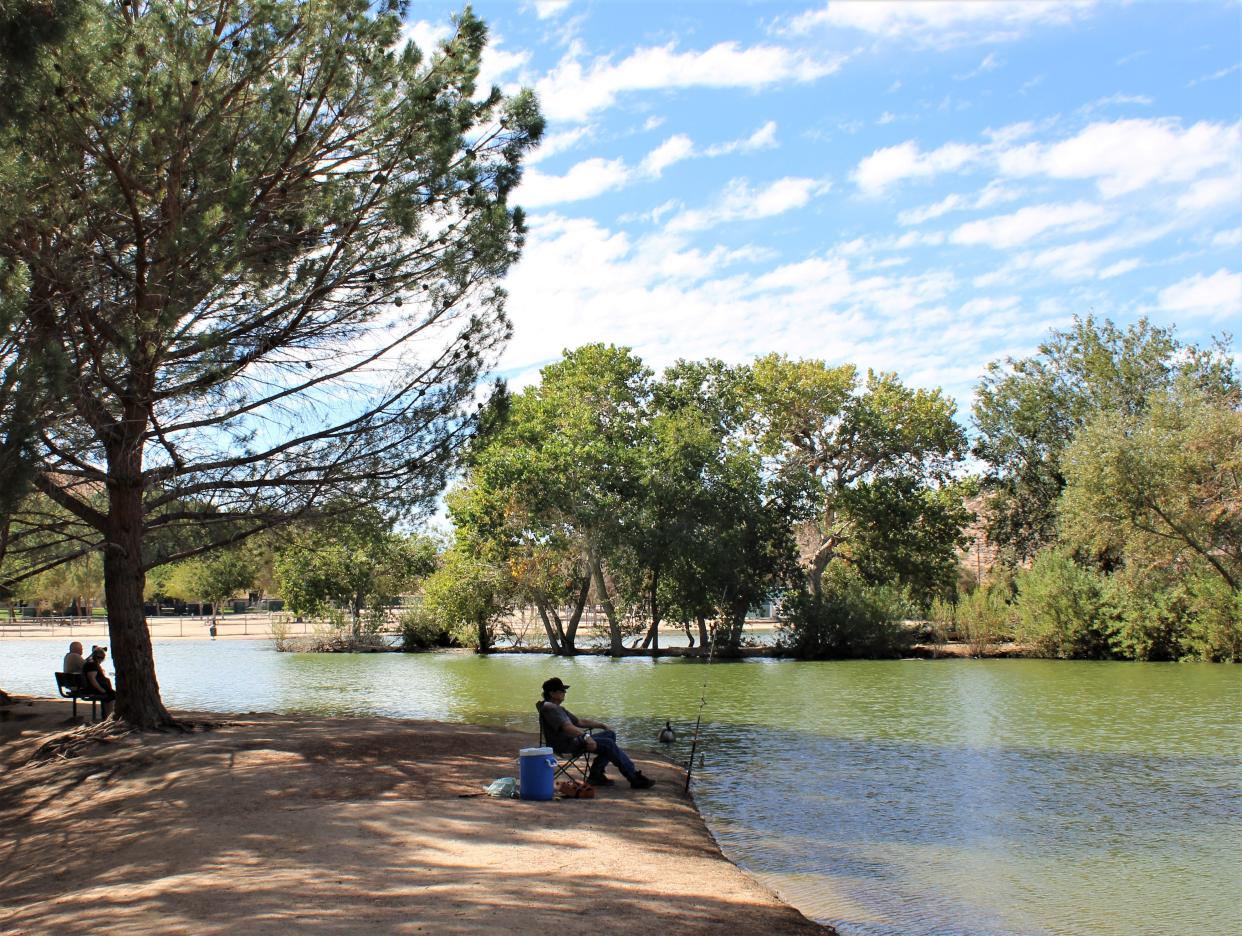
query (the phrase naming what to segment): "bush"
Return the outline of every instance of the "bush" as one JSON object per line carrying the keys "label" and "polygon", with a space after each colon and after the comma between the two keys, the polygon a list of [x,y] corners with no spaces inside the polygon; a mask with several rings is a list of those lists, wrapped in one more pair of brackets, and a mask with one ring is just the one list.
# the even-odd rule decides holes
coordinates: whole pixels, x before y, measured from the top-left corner
{"label": "bush", "polygon": [[405,610],[398,617],[402,640],[402,649],[407,652],[458,647],[463,646],[459,629],[447,624],[430,609],[421,604]]}
{"label": "bush", "polygon": [[782,603],[781,644],[802,659],[861,658],[884,658],[900,656],[909,651],[915,636],[902,622],[913,614],[912,604],[902,590],[890,585],[867,585],[853,568],[834,561],[824,575],[819,598],[804,592],[789,597]]}
{"label": "bush", "polygon": [[1184,589],[1171,582],[1163,581],[1149,572],[1139,573],[1124,569],[1110,576],[1104,594],[1111,614],[1110,629],[1110,646],[1114,654],[1122,658],[1149,661],[1168,661],[1180,659],[1185,653],[1182,640],[1188,629],[1189,610]]}
{"label": "bush", "polygon": [[1016,605],[1019,639],[1030,644],[1042,655],[1064,658],[1103,658],[1110,655],[1110,620],[1101,576],[1076,564],[1069,556],[1056,550],[1049,550],[1038,555],[1029,569],[1019,575],[1017,582],[1018,595]]}
{"label": "bush", "polygon": [[1012,610],[1006,600],[1008,584],[998,587],[990,585],[979,588],[958,602],[955,609],[956,637],[969,645],[973,655],[981,656],[991,647],[1011,636],[1013,631]]}
{"label": "bush", "polygon": [[1225,662],[1242,662],[1242,590],[1233,590],[1217,575],[1203,573],[1189,579],[1186,584],[1191,614],[1187,635],[1184,641],[1187,650],[1195,657],[1206,660]]}

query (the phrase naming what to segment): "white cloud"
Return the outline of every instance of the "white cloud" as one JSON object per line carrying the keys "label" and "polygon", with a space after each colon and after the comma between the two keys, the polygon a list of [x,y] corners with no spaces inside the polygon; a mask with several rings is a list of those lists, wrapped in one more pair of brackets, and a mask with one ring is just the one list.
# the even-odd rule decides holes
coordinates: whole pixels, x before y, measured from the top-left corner
{"label": "white cloud", "polygon": [[943,47],[966,43],[1005,41],[1019,37],[1035,26],[1068,24],[1088,13],[1094,4],[1088,0],[1007,0],[1003,2],[986,2],[982,0],[831,0],[825,7],[795,17],[788,25],[789,32],[802,33],[826,27],[856,30],[879,38],[908,40],[920,45]]}
{"label": "white cloud", "polygon": [[1201,83],[1218,80],[1225,77],[1242,68],[1242,61],[1220,69],[1214,72],[1188,82],[1187,87],[1192,87]]}
{"label": "white cloud", "polygon": [[1025,124],[992,133],[992,144],[949,143],[925,153],[914,140],[877,150],[860,161],[852,176],[862,193],[874,196],[907,179],[924,179],[986,163],[1004,176],[1094,181],[1102,195],[1114,198],[1158,183],[1187,183],[1216,168],[1242,166],[1242,123],[1227,124],[1202,121],[1185,128],[1175,119],[1130,119],[1093,123],[1070,138],[1050,143],[1039,142],[1015,143],[1030,131]]}
{"label": "white cloud", "polygon": [[1047,204],[1026,206],[1013,213],[969,222],[961,225],[950,236],[951,241],[960,245],[993,247],[1003,249],[1023,244],[1053,229],[1080,231],[1098,227],[1110,220],[1109,214],[1098,205],[1082,202],[1066,204]]}
{"label": "white cloud", "polygon": [[969,72],[961,75],[954,75],[955,80],[963,81],[972,79],[981,75],[992,71],[999,67],[1002,63],[995,52],[989,52],[977,66]]}
{"label": "white cloud", "polygon": [[520,69],[529,63],[532,54],[528,51],[511,52],[500,48],[501,40],[494,36],[484,50],[481,60],[477,86],[485,96],[493,85],[499,85],[503,76]]}
{"label": "white cloud", "polygon": [[1178,199],[1177,206],[1184,211],[1197,211],[1221,207],[1236,210],[1242,202],[1242,177],[1235,173],[1229,175],[1205,178],[1196,182]]}
{"label": "white cloud", "polygon": [[537,149],[532,153],[525,157],[523,161],[528,166],[560,153],[574,148],[581,142],[591,137],[595,129],[589,125],[581,125],[567,130],[547,135],[542,138]]}
{"label": "white cloud", "polygon": [[786,82],[809,82],[837,71],[845,58],[818,58],[808,53],[773,45],[742,46],[733,41],[720,43],[706,50],[678,52],[673,44],[657,47],[640,48],[617,63],[602,57],[585,69],[575,53],[571,53],[549,74],[537,82],[536,87],[544,114],[554,120],[581,121],[595,113],[613,106],[619,95],[633,91],[677,89],[694,87],[755,89]]}
{"label": "white cloud", "polygon": [[533,4],[538,18],[542,20],[557,16],[570,6],[571,0],[534,0]]}
{"label": "white cloud", "polygon": [[733,220],[753,220],[778,215],[804,206],[814,197],[829,190],[829,184],[823,180],[799,177],[786,177],[754,190],[745,179],[738,179],[731,182],[715,205],[709,208],[684,211],[672,218],[665,229],[672,232],[685,232],[705,229]]}
{"label": "white cloud", "polygon": [[1114,106],[1134,105],[1149,106],[1155,102],[1152,98],[1144,95],[1130,95],[1117,93],[1112,95],[1100,98],[1078,109],[1084,114]]}
{"label": "white cloud", "polygon": [[1100,270],[1098,276],[1100,280],[1113,278],[1134,270],[1143,265],[1138,258],[1127,258],[1116,262]]}
{"label": "white cloud", "polygon": [[692,156],[694,152],[694,145],[690,137],[683,134],[678,134],[669,138],[649,153],[642,161],[641,170],[646,176],[659,177],[667,167]]}
{"label": "white cloud", "polygon": [[910,178],[931,177],[942,172],[958,170],[979,160],[983,153],[980,147],[951,143],[926,153],[922,152],[915,141],[907,141],[898,145],[878,150],[861,160],[851,177],[866,195],[880,195],[891,185]]}
{"label": "white cloud", "polygon": [[449,38],[454,33],[451,25],[446,22],[433,23],[424,20],[403,23],[400,36],[401,44],[412,41],[427,55],[433,54],[439,43]]}
{"label": "white cloud", "polygon": [[649,131],[658,128],[665,122],[665,118],[661,116],[652,116],[647,118],[642,129]]}
{"label": "white cloud", "polygon": [[1094,180],[1102,194],[1111,197],[1134,191],[1159,182],[1185,182],[1209,169],[1238,160],[1242,155],[1242,124],[1227,125],[1202,121],[1184,129],[1176,119],[1128,119],[1090,125],[1073,137],[1053,144],[1030,144],[998,153],[998,164],[1003,173],[1013,176],[1045,175],[1052,178]]}
{"label": "white cloud", "polygon": [[1218,232],[1213,237],[1211,242],[1213,246],[1232,247],[1242,245],[1242,227],[1234,227],[1234,228]]}
{"label": "white cloud", "polygon": [[564,175],[547,174],[533,168],[527,170],[514,199],[516,203],[529,209],[558,203],[584,200],[624,186],[632,175],[622,159],[607,160],[600,158],[592,158],[576,164]]}
{"label": "white cloud", "polygon": [[1219,318],[1236,317],[1242,314],[1242,275],[1222,268],[1210,276],[1198,274],[1180,281],[1162,290],[1158,297],[1161,307],[1168,311]]}
{"label": "white cloud", "polygon": [[1014,201],[1022,197],[1023,193],[994,180],[972,198],[952,193],[935,203],[918,208],[904,211],[898,215],[898,222],[904,226],[915,226],[954,211],[982,209]]}
{"label": "white cloud", "polygon": [[748,137],[741,139],[713,146],[704,151],[704,155],[713,157],[735,153],[746,153],[777,147],[776,136],[777,125],[775,121],[769,121]]}

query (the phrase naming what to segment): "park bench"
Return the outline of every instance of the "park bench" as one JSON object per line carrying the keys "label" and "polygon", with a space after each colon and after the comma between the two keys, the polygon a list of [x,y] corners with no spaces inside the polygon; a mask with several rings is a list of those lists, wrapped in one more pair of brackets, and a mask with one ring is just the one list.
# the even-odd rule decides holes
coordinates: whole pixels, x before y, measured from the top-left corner
{"label": "park bench", "polygon": [[[577,753],[570,751],[559,751],[552,749],[558,761],[558,765],[554,774],[554,782],[562,776],[573,780],[571,773],[577,773],[584,783],[587,779],[591,769],[592,753],[584,749]],[[548,727],[545,722],[543,714],[544,701],[540,700],[535,705],[538,714],[539,730],[539,746],[544,747],[550,747]],[[587,730],[587,736],[592,732]]]}
{"label": "park bench", "polygon": [[56,672],[55,676],[60,696],[72,700],[72,717],[76,719],[76,704],[78,700],[91,702],[91,720],[96,721],[96,707],[97,703],[104,701],[104,697],[90,690],[86,684],[83,674]]}

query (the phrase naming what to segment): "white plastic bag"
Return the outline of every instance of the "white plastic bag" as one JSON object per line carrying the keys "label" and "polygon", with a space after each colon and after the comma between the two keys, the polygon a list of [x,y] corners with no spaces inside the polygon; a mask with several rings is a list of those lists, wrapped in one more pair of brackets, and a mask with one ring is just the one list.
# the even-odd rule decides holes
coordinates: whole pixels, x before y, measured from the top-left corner
{"label": "white plastic bag", "polygon": [[516,798],[518,794],[518,785],[516,779],[512,777],[505,777],[494,781],[486,787],[486,793],[490,796],[504,798]]}

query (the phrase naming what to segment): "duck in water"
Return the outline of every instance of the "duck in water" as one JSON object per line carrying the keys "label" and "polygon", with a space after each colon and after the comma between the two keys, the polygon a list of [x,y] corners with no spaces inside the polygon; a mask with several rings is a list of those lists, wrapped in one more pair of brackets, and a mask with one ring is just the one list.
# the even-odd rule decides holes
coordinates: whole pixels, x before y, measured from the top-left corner
{"label": "duck in water", "polygon": [[670,744],[675,741],[675,733],[671,726],[671,722],[667,719],[665,728],[660,731],[658,739],[661,743]]}

